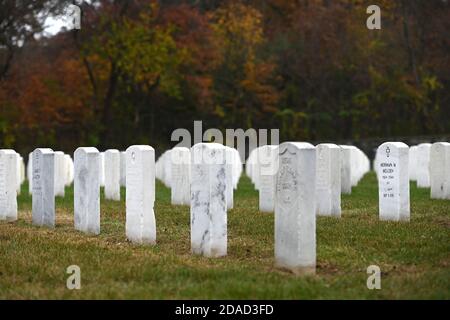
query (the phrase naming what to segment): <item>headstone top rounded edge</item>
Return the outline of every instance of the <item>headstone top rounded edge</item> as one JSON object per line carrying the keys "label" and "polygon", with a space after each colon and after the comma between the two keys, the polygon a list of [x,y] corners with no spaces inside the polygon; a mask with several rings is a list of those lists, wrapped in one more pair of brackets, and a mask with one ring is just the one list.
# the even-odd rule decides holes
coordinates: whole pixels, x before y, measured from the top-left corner
{"label": "headstone top rounded edge", "polygon": [[385,142],[380,145],[379,145],[378,149],[385,146],[393,146],[400,149],[407,148],[409,151],[409,146],[406,144],[402,142]]}
{"label": "headstone top rounded edge", "polygon": [[325,147],[338,149],[339,147],[340,149],[340,146],[336,144],[330,143],[319,143],[321,144],[317,144],[316,147],[317,148]]}
{"label": "headstone top rounded edge", "polygon": [[121,152],[117,149],[108,149],[103,152],[105,153],[119,153]]}
{"label": "headstone top rounded edge", "polygon": [[54,151],[50,148],[37,148],[32,152],[40,152],[42,154],[54,154]]}
{"label": "headstone top rounded edge", "polygon": [[85,151],[83,152],[90,153],[99,153],[98,149],[94,147],[79,147],[75,150],[74,154],[78,152]]}
{"label": "headstone top rounded edge", "polygon": [[16,154],[16,151],[12,149],[0,149],[0,152],[3,154],[7,155],[12,154]]}
{"label": "headstone top rounded edge", "polygon": [[421,143],[416,146],[420,147],[431,147],[432,144],[430,143]]}
{"label": "headstone top rounded edge", "polygon": [[191,149],[191,150],[195,150],[200,148],[217,149],[225,149],[225,146],[221,144],[212,142],[214,143],[200,142],[202,143],[197,143],[192,146]]}
{"label": "headstone top rounded edge", "polygon": [[132,150],[147,151],[154,151],[154,148],[148,145],[132,145],[128,147],[125,152],[132,151]]}
{"label": "headstone top rounded edge", "polygon": [[448,142],[434,142],[431,146],[437,145],[446,146],[450,146],[450,143]]}

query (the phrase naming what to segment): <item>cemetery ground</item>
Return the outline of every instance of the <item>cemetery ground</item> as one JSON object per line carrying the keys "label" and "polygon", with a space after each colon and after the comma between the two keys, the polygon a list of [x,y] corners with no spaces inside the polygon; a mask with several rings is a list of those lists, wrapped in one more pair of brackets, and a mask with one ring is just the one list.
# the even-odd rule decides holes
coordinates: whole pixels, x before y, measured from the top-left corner
{"label": "cemetery ground", "polygon": [[[353,194],[342,196],[342,219],[317,217],[317,275],[309,277],[296,277],[292,274],[274,268],[274,215],[258,212],[258,193],[244,175],[235,194],[234,208],[228,214],[228,256],[221,258],[207,258],[190,254],[189,206],[171,206],[170,191],[157,181],[155,212],[157,227],[157,246],[133,245],[125,239],[125,189],[121,188],[121,202],[107,201],[101,198],[101,235],[89,236],[75,230],[73,226],[73,186],[66,188],[66,197],[56,197],[56,229],[34,227],[31,223],[31,199],[26,182],[19,197],[19,220],[13,223],[0,223],[0,299],[248,299],[450,299],[450,200],[430,200],[429,189],[417,189],[415,182],[411,183],[411,222],[381,222],[378,217],[378,189],[375,174],[370,171],[353,190]],[[66,267],[77,264],[81,269],[81,290],[66,289]],[[369,290],[366,285],[368,275],[366,271],[369,265],[378,265],[382,270],[380,290]]]}

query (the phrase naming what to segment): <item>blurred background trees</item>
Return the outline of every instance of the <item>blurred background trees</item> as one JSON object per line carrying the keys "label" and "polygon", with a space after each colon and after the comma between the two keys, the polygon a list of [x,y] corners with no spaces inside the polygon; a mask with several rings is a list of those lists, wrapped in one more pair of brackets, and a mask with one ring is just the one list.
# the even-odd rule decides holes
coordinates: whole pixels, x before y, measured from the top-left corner
{"label": "blurred background trees", "polygon": [[448,32],[450,25],[449,2],[444,0],[382,0],[377,3],[381,8],[382,30],[367,30],[366,25],[368,1],[350,0],[276,0],[256,1],[172,0],[164,1],[142,0],[97,0],[82,3],[81,30],[64,30],[52,37],[42,36],[44,17],[60,13],[70,1],[0,1],[0,145],[27,152],[37,146],[47,146],[71,152],[78,146],[96,145],[101,149],[111,147],[124,148],[132,144],[149,144],[158,148],[169,148],[171,132],[178,127],[192,129],[194,120],[203,120],[203,127],[232,128],[279,128],[282,140],[308,140],[317,141],[439,134],[450,134],[450,46]]}

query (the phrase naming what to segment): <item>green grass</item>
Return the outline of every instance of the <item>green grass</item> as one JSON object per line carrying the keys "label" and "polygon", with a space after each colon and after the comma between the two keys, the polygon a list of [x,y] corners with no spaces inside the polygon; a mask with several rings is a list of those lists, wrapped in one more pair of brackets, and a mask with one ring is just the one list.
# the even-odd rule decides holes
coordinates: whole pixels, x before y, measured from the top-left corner
{"label": "green grass", "polygon": [[[378,196],[375,174],[369,173],[353,191],[352,195],[344,195],[342,201],[343,214],[341,219],[322,217],[317,218],[317,275],[308,277],[298,277],[274,268],[273,214],[258,213],[258,196],[247,177],[243,177],[235,196],[235,208],[228,213],[228,257],[210,259],[190,254],[189,207],[170,205],[170,191],[158,182],[155,209],[157,225],[157,246],[135,246],[125,239],[125,202],[101,201],[101,236],[89,236],[73,230],[73,187],[66,189],[66,197],[56,199],[57,222],[55,230],[31,226],[31,201],[26,183],[19,198],[19,220],[13,223],[0,222],[0,299],[88,299],[139,299],[393,299],[450,299],[450,201],[429,200],[429,189],[418,189],[411,183],[411,223],[378,221]],[[67,290],[66,285],[66,268],[73,263],[81,267],[81,290]],[[367,267],[373,264],[381,267],[381,290],[367,290]],[[126,195],[122,189],[122,200]]]}

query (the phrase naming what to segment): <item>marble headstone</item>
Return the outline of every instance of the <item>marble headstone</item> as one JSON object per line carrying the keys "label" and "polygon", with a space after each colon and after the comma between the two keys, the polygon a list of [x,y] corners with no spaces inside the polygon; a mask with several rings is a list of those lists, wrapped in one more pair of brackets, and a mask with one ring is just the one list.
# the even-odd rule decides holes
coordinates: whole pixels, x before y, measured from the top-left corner
{"label": "marble headstone", "polygon": [[316,150],[310,143],[286,142],[279,146],[279,167],[277,175],[277,182],[275,204],[275,263],[277,267],[289,270],[297,274],[314,274],[316,266],[316,205],[315,193],[316,171]]}
{"label": "marble headstone", "polygon": [[126,152],[126,235],[129,240],[135,243],[144,244],[152,244],[156,243],[156,223],[154,211],[155,191],[155,153],[152,147],[145,145],[135,145],[129,147]]}
{"label": "marble headstone", "polygon": [[326,144],[320,144],[316,146],[316,193],[316,201],[317,213],[318,215],[339,217],[341,216],[341,165],[340,161],[341,153],[341,149],[338,145],[324,143]]}
{"label": "marble headstone", "polygon": [[437,142],[433,143],[430,149],[430,185],[431,189],[430,191],[430,195],[432,199],[450,199],[450,143],[444,142]]}
{"label": "marble headstone", "polygon": [[21,176],[21,166],[22,158],[19,153],[16,153],[16,164],[15,168],[16,172],[16,180],[15,178],[16,185],[16,189],[17,195],[20,195],[21,193],[21,183],[22,185]]}
{"label": "marble headstone", "polygon": [[171,176],[172,180],[171,185],[171,204],[176,205],[190,205],[190,149],[183,147],[174,147],[171,151],[170,155],[172,168],[171,169]]}
{"label": "marble headstone", "polygon": [[191,205],[190,209],[191,225],[191,249],[194,254],[198,254],[210,257],[218,257],[227,255],[227,213],[226,209],[227,205],[226,198],[226,152],[224,146],[216,143],[197,143],[191,149]]}
{"label": "marble headstone", "polygon": [[105,154],[104,152],[100,152],[100,167],[99,176],[100,186],[103,187],[105,186]]}
{"label": "marble headstone", "polygon": [[233,158],[232,164],[233,166],[233,188],[236,189],[237,189],[240,178],[242,171],[242,162],[240,156],[239,151],[234,148],[229,148],[232,150]]}
{"label": "marble headstone", "polygon": [[65,184],[66,180],[65,167],[65,161],[64,152],[60,151],[55,151],[54,154],[54,173],[55,171],[54,178],[55,196],[59,196],[64,197],[65,195]]}
{"label": "marble headstone", "polygon": [[265,145],[257,148],[256,154],[258,166],[259,182],[259,210],[262,212],[274,212],[275,200],[276,176],[278,169],[278,146],[270,145]]}
{"label": "marble headstone", "polygon": [[121,151],[120,154],[120,185],[121,187],[125,187],[126,185],[126,153],[125,151]]}
{"label": "marble headstone", "polygon": [[417,169],[417,187],[422,188],[426,188],[430,187],[430,174],[429,169],[430,153],[431,143],[422,143],[418,145],[417,154],[417,163],[416,161]]}
{"label": "marble headstone", "polygon": [[93,147],[80,147],[75,151],[74,158],[74,166],[75,170],[74,177],[74,219],[75,229],[87,233],[96,234],[96,235],[100,233],[100,187],[99,178],[100,160],[99,151]]}
{"label": "marble headstone", "polygon": [[65,160],[65,186],[69,186],[73,183],[74,177],[74,163],[70,155],[69,154],[65,154],[64,156]]}
{"label": "marble headstone", "polygon": [[33,173],[33,180],[32,185],[33,189],[32,194],[32,220],[34,225],[53,227],[55,226],[55,189],[54,185],[55,177],[55,155],[52,149],[46,148],[38,148],[33,151],[32,165]]}
{"label": "marble headstone", "polygon": [[28,157],[27,170],[27,177],[28,181],[29,195],[33,194],[32,193],[32,174],[33,176],[32,169],[32,156],[33,152],[30,152]]}
{"label": "marble headstone", "polygon": [[16,171],[17,163],[17,155],[15,151],[10,149],[0,149],[0,220],[14,221],[17,220],[17,189],[16,191],[17,181],[16,183],[17,177]]}
{"label": "marble headstone", "polygon": [[352,166],[351,168],[352,163],[351,158],[352,154],[352,150],[351,146],[349,146],[341,145],[341,193],[344,194],[351,194],[352,186]]}
{"label": "marble headstone", "polygon": [[401,142],[386,142],[378,147],[377,152],[379,158],[378,169],[379,209],[379,214],[380,220],[409,221],[410,217],[410,203],[409,180],[409,171],[408,167],[409,157],[409,147],[405,144]]}
{"label": "marble headstone", "polygon": [[120,201],[120,152],[115,149],[110,149],[105,151],[104,155],[105,161],[104,159],[105,179],[105,187],[104,189],[105,199],[115,200],[116,201]]}

